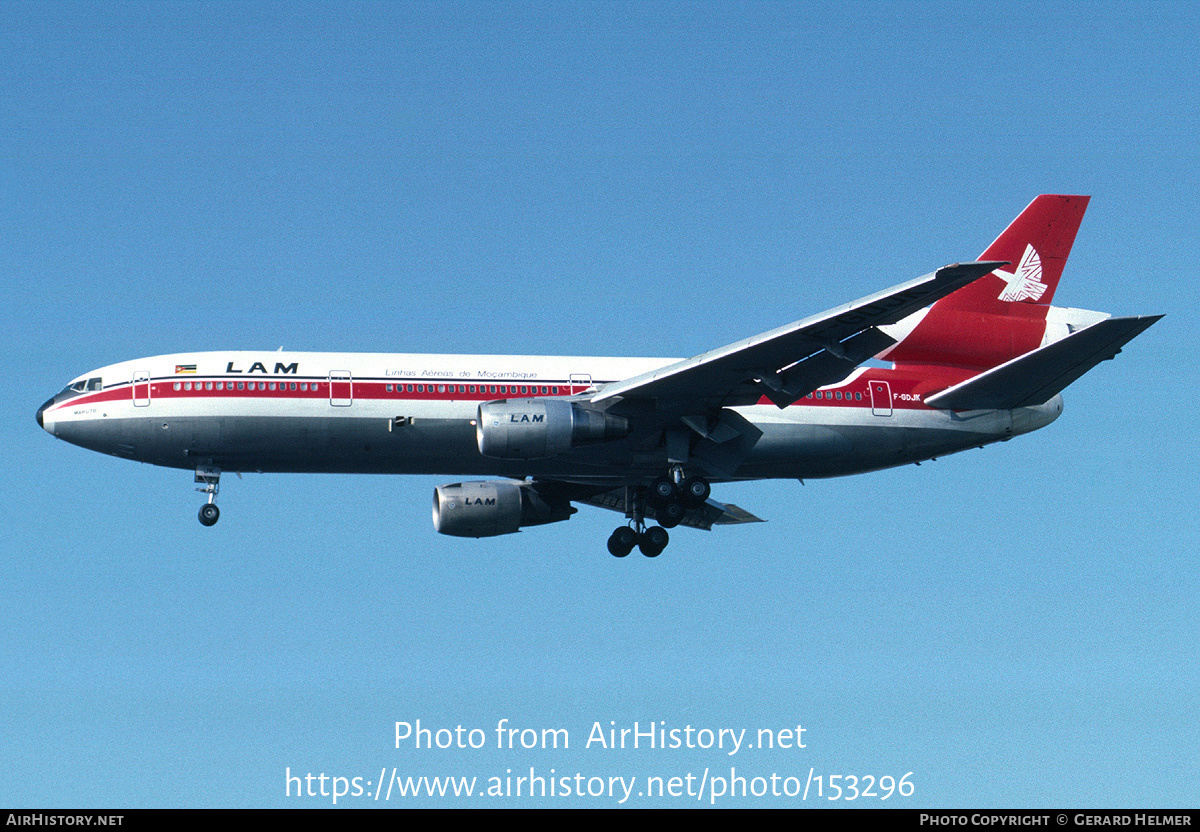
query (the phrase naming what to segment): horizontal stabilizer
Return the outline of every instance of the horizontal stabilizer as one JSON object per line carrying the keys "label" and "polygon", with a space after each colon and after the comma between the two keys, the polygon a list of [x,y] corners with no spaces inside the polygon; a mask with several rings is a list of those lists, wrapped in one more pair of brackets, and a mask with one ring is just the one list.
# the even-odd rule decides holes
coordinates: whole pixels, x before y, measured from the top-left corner
{"label": "horizontal stabilizer", "polygon": [[1114,357],[1123,346],[1162,317],[1158,316],[1109,318],[1077,331],[1058,341],[1034,350],[926,398],[924,403],[931,408],[959,410],[998,409],[1002,410],[1039,405],[1047,401],[1100,362]]}

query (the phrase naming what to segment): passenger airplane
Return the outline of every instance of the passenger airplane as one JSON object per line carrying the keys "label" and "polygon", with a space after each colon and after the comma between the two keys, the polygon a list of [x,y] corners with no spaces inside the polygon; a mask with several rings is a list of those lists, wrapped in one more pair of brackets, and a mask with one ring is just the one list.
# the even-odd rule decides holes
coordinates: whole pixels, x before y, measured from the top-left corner
{"label": "passenger airplane", "polygon": [[[1036,198],[976,262],[960,263],[832,310],[688,359],[328,353],[206,352],[151,357],[107,366],[78,377],[36,411],[39,425],[61,439],[93,450],[153,464],[193,470],[207,497],[199,521],[209,527],[220,517],[216,500],[221,472],[357,472],[501,477],[435,488],[432,523],[442,534],[482,538],[570,518],[573,501],[623,512],[628,522],[612,532],[607,548],[621,558],[637,547],[649,558],[662,553],[671,527],[760,522],[751,513],[711,498],[710,483],[757,479],[834,477],[901,465],[999,441],[1046,426],[1062,412],[1061,390],[1158,320],[1159,316],[1123,317],[1049,306],[1089,198],[1045,194]],[[872,357],[891,363],[891,367],[859,366]]]}

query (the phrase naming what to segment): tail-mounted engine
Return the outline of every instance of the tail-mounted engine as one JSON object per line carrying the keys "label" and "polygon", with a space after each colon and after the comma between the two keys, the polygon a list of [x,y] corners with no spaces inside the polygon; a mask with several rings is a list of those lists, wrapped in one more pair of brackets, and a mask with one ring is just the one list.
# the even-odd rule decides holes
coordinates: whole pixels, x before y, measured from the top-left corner
{"label": "tail-mounted engine", "polygon": [[532,459],[549,457],[565,453],[578,446],[612,441],[627,436],[630,428],[626,419],[563,400],[547,399],[493,401],[479,406],[477,425],[477,442],[481,454],[488,457],[508,459]]}
{"label": "tail-mounted engine", "polygon": [[576,511],[565,496],[556,493],[549,485],[516,481],[477,481],[445,485],[435,488],[433,500],[432,517],[435,530],[442,534],[461,537],[487,537],[517,532],[522,527],[566,520]]}

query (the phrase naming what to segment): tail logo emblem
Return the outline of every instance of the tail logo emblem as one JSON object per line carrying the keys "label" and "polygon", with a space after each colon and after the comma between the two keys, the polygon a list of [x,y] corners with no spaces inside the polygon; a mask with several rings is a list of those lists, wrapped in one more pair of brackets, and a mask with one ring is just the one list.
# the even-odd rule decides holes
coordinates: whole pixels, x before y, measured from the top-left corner
{"label": "tail logo emblem", "polygon": [[1042,267],[1039,254],[1032,245],[1028,245],[1014,273],[1006,272],[998,269],[994,273],[1006,282],[1006,288],[998,295],[999,300],[1008,302],[1027,301],[1037,301],[1049,287],[1041,281],[1042,275]]}

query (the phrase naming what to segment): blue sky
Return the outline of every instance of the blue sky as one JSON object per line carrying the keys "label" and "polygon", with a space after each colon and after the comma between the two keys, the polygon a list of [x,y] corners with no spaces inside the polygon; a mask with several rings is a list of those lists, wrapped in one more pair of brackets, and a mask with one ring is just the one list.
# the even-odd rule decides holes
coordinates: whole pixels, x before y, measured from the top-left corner
{"label": "blue sky", "polygon": [[[1194,436],[1170,401],[1196,383],[1184,336],[1195,329],[1196,12],[1190,4],[917,3],[9,3],[0,7],[0,241],[9,306],[4,429],[10,447],[0,563],[1,804],[13,806],[327,806],[331,798],[287,796],[286,774],[456,776],[634,777],[783,777],[911,775],[914,792],[882,806],[1196,806],[1199,745]],[[125,358],[206,348],[690,356],[977,255],[1037,193],[1094,195],[1055,301],[1062,305],[1167,317],[1067,391],[1064,417],[1030,437],[922,465],[842,480],[724,485],[716,493],[770,522],[708,533],[679,530],[662,558],[614,560],[603,548],[617,516],[586,508],[568,522],[480,542],[436,536],[428,519],[433,478],[255,475],[223,480],[221,523],[202,529],[190,475],[90,454],[38,431],[34,409],[75,375]],[[593,726],[804,730],[805,749],[603,749],[585,744]],[[425,728],[480,728],[486,749],[395,748],[394,723],[420,721]],[[610,797],[339,801],[338,805],[615,806]],[[495,749],[499,720],[516,727],[568,729],[570,749]],[[750,796],[717,805],[882,805]],[[632,797],[626,806],[692,806],[695,798]]]}

